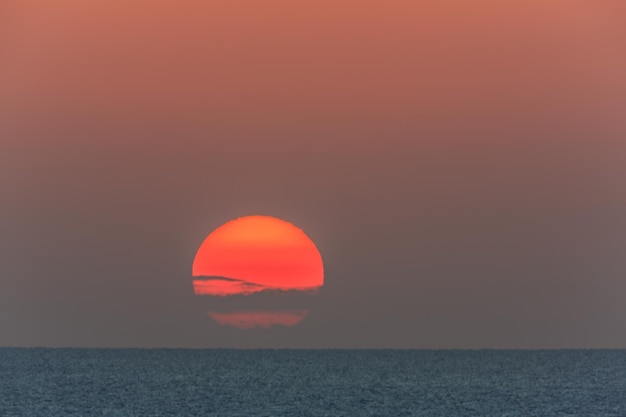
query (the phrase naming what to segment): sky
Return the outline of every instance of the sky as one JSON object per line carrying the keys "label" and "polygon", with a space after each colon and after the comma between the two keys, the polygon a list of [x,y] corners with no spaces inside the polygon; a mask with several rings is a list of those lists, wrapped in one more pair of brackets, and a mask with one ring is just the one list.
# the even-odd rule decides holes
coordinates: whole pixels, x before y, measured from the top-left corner
{"label": "sky", "polygon": [[[621,1],[492,0],[380,1],[329,0],[91,1],[3,0],[0,9],[0,346],[315,348],[626,348],[626,71],[626,4]],[[220,325],[208,316],[212,300],[194,295],[191,268],[196,251],[212,229],[244,215],[272,215],[297,225],[316,243],[324,262],[325,286],[307,301],[310,314],[296,326],[244,330]]]}

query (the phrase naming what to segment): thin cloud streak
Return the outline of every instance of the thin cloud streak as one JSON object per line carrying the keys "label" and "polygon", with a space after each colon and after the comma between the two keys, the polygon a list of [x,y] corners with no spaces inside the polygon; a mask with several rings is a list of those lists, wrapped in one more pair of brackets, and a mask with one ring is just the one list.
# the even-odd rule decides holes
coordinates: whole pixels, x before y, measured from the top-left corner
{"label": "thin cloud streak", "polygon": [[264,291],[281,291],[285,292],[292,291],[300,291],[312,293],[316,293],[319,287],[284,287],[266,286],[231,278],[219,277],[200,278],[196,277],[193,281],[194,291],[196,295],[200,295],[219,296],[224,297],[234,295],[248,295]]}

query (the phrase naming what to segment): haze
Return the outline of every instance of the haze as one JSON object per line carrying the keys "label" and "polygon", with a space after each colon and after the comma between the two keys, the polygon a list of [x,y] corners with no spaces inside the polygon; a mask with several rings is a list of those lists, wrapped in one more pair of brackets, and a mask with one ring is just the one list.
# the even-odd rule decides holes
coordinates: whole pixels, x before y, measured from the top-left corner
{"label": "haze", "polygon": [[[237,347],[349,348],[626,348],[626,216],[626,8],[623,2],[529,0],[511,1],[205,1],[49,1],[3,0],[0,13],[0,346]],[[209,318],[191,288],[191,266],[197,249],[209,232],[232,218],[253,214],[277,216],[299,226],[317,244],[325,264],[325,283],[305,319],[297,327],[243,330],[221,326]]]}

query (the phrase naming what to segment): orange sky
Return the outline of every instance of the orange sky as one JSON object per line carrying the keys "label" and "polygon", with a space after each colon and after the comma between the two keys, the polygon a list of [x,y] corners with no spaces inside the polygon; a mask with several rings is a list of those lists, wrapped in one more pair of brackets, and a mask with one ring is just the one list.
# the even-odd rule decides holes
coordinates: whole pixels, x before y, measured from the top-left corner
{"label": "orange sky", "polygon": [[[189,265],[208,231],[233,218],[258,213],[280,217],[306,230],[324,258],[325,284],[307,319],[276,339],[276,346],[429,347],[495,347],[624,346],[624,282],[626,143],[626,3],[622,1],[493,0],[371,1],[217,1],[4,0],[0,2],[0,308],[0,345],[125,345],[254,346],[254,339],[237,338],[220,326],[207,327],[206,306],[199,306],[189,284]],[[265,305],[254,305],[240,311],[265,311]],[[283,311],[299,310],[301,305],[285,305]]]}
{"label": "orange sky", "polygon": [[[44,127],[77,115],[92,128],[104,129],[110,123],[177,125],[183,123],[257,129],[282,124],[284,128],[308,124],[349,126],[367,119],[368,127],[381,129],[427,123],[433,129],[449,128],[450,113],[462,126],[480,130],[485,119],[497,117],[497,124],[507,124],[513,116],[533,114],[535,124],[543,119],[592,112],[609,122],[617,116],[609,103],[623,97],[624,84],[617,79],[624,69],[622,18],[626,12],[620,2],[566,4],[558,1],[491,1],[291,2],[287,1],[235,2],[229,1],[81,2],[65,0],[52,3],[40,1],[5,1],[0,48],[4,63],[0,72],[4,108],[9,104],[12,124],[27,125],[28,115],[37,110]],[[168,115],[155,122],[154,114]]]}

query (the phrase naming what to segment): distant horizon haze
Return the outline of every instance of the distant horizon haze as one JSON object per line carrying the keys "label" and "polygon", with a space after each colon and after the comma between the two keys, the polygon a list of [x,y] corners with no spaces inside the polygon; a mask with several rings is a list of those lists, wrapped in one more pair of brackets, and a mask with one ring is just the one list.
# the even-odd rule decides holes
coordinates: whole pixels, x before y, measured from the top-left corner
{"label": "distant horizon haze", "polygon": [[[553,0],[473,1],[286,1],[89,1],[4,0],[0,6],[0,346],[251,348],[419,348],[452,349],[626,348],[626,45],[626,2],[565,2]],[[240,311],[310,311],[297,325],[242,329],[219,325],[207,312],[222,314],[230,307],[195,296],[191,271],[196,251],[211,231],[232,219],[249,215],[273,216],[298,226],[316,245],[324,262],[324,285],[313,298],[279,301],[269,297],[235,299]]]}

